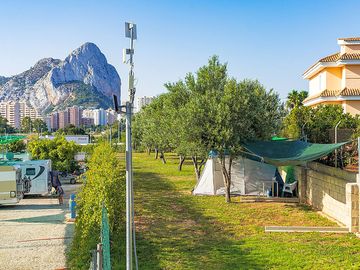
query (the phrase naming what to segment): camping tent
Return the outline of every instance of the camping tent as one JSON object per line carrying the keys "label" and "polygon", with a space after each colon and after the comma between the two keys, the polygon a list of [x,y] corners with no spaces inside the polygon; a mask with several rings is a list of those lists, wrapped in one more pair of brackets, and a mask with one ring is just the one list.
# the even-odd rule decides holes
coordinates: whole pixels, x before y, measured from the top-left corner
{"label": "camping tent", "polygon": [[[232,168],[231,194],[244,195],[255,195],[261,192],[271,189],[274,175],[275,177],[276,167],[271,165],[256,161],[243,157],[239,157],[233,161]],[[193,191],[193,195],[215,195],[224,194],[225,191],[223,177],[221,170],[221,165],[217,157],[207,159],[204,169],[198,182]]]}

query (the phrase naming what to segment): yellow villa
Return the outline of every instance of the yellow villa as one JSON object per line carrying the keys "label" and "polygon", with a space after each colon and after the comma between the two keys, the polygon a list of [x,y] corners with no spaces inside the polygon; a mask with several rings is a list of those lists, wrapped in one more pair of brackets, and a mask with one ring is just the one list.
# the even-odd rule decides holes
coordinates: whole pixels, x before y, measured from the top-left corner
{"label": "yellow villa", "polygon": [[303,78],[309,80],[309,96],[304,100],[303,104],[306,106],[316,106],[322,104],[338,104],[342,106],[345,113],[349,113],[353,115],[360,114],[360,37],[353,37],[351,38],[339,38],[338,43],[340,46],[340,52],[327,56],[321,59],[304,72]]}

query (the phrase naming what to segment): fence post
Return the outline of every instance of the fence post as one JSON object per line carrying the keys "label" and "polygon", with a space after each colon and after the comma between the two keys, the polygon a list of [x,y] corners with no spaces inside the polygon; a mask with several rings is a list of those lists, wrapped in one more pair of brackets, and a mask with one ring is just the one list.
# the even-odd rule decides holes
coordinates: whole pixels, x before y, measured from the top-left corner
{"label": "fence post", "polygon": [[75,219],[76,217],[76,209],[75,194],[72,193],[70,196],[69,203],[70,217],[71,219]]}
{"label": "fence post", "polygon": [[97,268],[95,269],[100,270],[102,270],[103,269],[102,264],[102,244],[97,244]]}
{"label": "fence post", "polygon": [[91,261],[89,270],[97,270],[97,250],[91,250]]}

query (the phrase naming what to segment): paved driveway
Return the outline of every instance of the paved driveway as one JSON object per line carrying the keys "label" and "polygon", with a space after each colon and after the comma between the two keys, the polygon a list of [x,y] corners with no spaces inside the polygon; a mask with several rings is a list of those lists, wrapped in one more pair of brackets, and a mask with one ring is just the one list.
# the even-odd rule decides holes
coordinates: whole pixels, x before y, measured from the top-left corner
{"label": "paved driveway", "polygon": [[15,206],[0,206],[0,269],[17,269],[21,270],[28,269],[64,269],[66,260],[65,256],[65,252],[71,242],[73,233],[74,223],[66,223],[65,216],[68,212],[68,208],[67,204],[70,193],[75,193],[80,185],[63,185],[65,193],[64,206],[59,206],[57,198],[45,197],[32,197],[21,200],[19,204]]}

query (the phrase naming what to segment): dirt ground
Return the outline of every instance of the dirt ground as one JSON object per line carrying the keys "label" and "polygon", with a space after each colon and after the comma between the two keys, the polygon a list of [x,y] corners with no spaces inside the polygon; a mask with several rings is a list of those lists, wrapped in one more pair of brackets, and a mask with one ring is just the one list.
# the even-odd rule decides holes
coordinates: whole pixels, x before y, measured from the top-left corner
{"label": "dirt ground", "polygon": [[74,225],[73,223],[66,222],[66,215],[69,216],[68,205],[68,201],[70,194],[76,192],[80,185],[62,185],[65,192],[64,205],[60,206],[57,198],[47,197],[36,197],[24,198],[18,205],[12,206],[0,206],[0,269],[26,270],[37,269],[46,270],[65,269],[66,259],[65,252],[71,242],[73,233]]}

